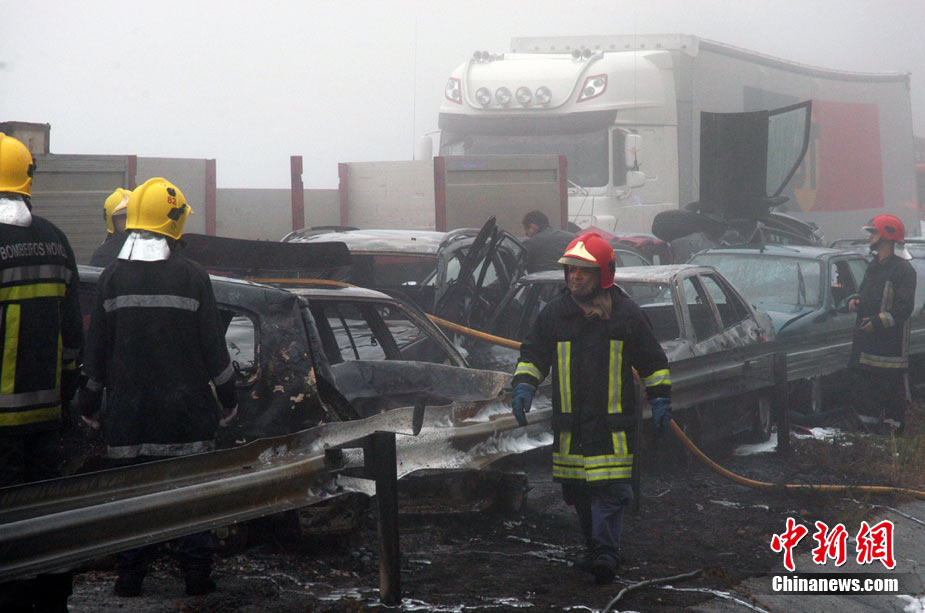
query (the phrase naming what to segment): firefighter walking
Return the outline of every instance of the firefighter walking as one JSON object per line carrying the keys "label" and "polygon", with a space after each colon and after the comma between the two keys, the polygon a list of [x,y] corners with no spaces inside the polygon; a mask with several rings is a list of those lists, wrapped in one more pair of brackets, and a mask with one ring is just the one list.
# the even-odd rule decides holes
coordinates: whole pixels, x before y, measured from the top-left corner
{"label": "firefighter walking", "polygon": [[[127,205],[127,229],[131,230],[116,260],[102,272],[89,327],[84,371],[88,379],[79,396],[81,412],[94,425],[101,425],[109,459],[128,464],[214,450],[216,430],[222,420],[216,401],[216,394],[230,421],[237,409],[234,375],[209,277],[203,268],[179,254],[178,245],[190,209],[181,191],[164,178],[152,178],[133,191]],[[213,547],[210,534],[205,532],[177,539],[177,551],[188,595],[204,594],[216,590],[211,575]],[[139,549],[120,553],[117,557],[118,578],[113,593],[123,597],[139,596],[148,567],[150,550]],[[100,415],[102,392],[106,390],[106,407]]]}
{"label": "firefighter walking", "polygon": [[[78,292],[78,277],[74,256],[66,237],[54,224],[31,213],[32,179],[35,167],[30,151],[19,141],[0,132],[0,348],[0,487],[59,477],[63,462],[60,429],[67,412],[67,405],[77,386],[78,360],[83,338]],[[56,573],[0,585],[0,611],[65,611],[72,588],[70,573]]]}
{"label": "firefighter walking", "polygon": [[849,309],[858,313],[852,349],[851,366],[862,372],[858,379],[863,388],[862,398],[867,417],[900,432],[904,421],[907,398],[905,378],[909,363],[910,318],[915,306],[916,272],[908,261],[911,257],[904,245],[904,225],[897,217],[890,215],[877,215],[863,228],[869,233],[870,247],[874,257],[865,274],[860,286],[858,296],[849,300]]}
{"label": "firefighter walking", "polygon": [[598,584],[611,583],[622,561],[619,553],[624,508],[631,502],[636,416],[633,367],[644,382],[657,436],[666,430],[671,417],[670,382],[667,358],[655,337],[647,317],[625,292],[614,285],[615,255],[609,244],[597,234],[587,233],[573,240],[558,261],[564,268],[567,288],[543,308],[522,346],[514,376],[512,410],[522,426],[526,423],[524,413],[529,411],[536,389],[552,370],[553,396],[553,479],[562,484],[564,501],[575,508],[587,548],[583,568],[590,571]]}

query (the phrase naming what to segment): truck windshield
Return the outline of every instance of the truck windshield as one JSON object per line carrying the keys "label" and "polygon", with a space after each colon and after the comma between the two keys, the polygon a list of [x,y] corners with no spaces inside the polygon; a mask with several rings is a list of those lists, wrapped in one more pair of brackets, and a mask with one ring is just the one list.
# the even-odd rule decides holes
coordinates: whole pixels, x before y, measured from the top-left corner
{"label": "truck windshield", "polygon": [[567,172],[569,180],[583,187],[599,187],[607,185],[609,180],[608,133],[607,128],[588,132],[556,134],[492,134],[443,132],[440,153],[445,156],[461,155],[510,154],[545,155],[565,155],[567,159]]}

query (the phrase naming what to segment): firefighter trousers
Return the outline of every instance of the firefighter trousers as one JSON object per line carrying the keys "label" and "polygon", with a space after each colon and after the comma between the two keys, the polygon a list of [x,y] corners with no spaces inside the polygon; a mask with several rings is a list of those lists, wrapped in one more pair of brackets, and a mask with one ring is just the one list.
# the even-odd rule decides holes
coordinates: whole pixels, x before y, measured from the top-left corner
{"label": "firefighter trousers", "polygon": [[585,482],[567,483],[562,484],[564,501],[575,508],[588,553],[592,559],[603,557],[608,558],[616,562],[620,561],[619,551],[623,525],[624,508],[632,501],[633,495],[631,484],[616,482],[592,485]]}

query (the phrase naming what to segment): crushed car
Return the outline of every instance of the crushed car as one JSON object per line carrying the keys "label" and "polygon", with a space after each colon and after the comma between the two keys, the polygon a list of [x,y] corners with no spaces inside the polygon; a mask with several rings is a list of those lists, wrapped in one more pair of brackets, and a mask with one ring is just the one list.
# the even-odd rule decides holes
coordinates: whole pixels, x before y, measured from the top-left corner
{"label": "crushed car", "polygon": [[345,243],[349,249],[352,261],[350,265],[322,271],[322,277],[347,282],[354,285],[403,294],[427,312],[467,326],[481,329],[511,285],[523,274],[523,247],[515,236],[498,228],[492,216],[481,229],[458,229],[448,232],[408,230],[377,230],[339,229],[316,231],[308,230],[292,232],[282,239],[288,243],[319,245],[331,243]]}
{"label": "crushed car", "polygon": [[[682,362],[734,349],[752,346],[773,340],[775,336],[771,320],[767,314],[752,307],[720,273],[709,267],[689,265],[616,268],[615,281],[646,313],[672,367]],[[545,303],[566,289],[561,271],[545,271],[528,275],[520,279],[507,295],[492,319],[492,333],[522,341]],[[746,430],[757,440],[768,440],[772,430],[771,405],[769,397],[746,395],[738,399],[727,401],[724,408],[727,419],[719,420],[713,417],[716,406],[687,406],[679,415],[692,425],[696,418],[702,441]],[[730,361],[738,361],[738,357],[730,356]]]}

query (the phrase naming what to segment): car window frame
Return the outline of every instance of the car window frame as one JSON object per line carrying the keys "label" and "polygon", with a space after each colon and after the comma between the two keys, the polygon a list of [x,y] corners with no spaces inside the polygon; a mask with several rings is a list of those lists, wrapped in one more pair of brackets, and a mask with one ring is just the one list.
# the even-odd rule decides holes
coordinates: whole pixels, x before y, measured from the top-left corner
{"label": "car window frame", "polygon": [[[686,319],[689,323],[689,329],[692,340],[695,345],[705,342],[714,337],[722,334],[724,330],[719,315],[718,310],[713,302],[712,297],[703,285],[697,272],[678,278],[678,285],[679,295]],[[690,280],[696,292],[699,288],[698,294],[704,297],[711,313],[712,313],[715,329],[714,333],[709,335],[702,339],[698,337],[693,321],[690,315],[689,303],[687,299],[687,293],[684,281]]]}

